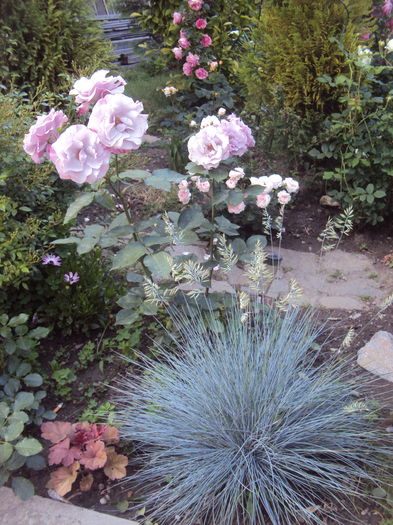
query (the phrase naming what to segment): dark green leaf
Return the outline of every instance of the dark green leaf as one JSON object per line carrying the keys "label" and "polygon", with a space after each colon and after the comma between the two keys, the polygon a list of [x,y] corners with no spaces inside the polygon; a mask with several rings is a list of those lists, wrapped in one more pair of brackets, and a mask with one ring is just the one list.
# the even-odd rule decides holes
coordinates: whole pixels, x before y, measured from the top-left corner
{"label": "dark green leaf", "polygon": [[119,269],[131,266],[135,264],[139,258],[143,256],[146,252],[146,247],[139,242],[130,242],[127,246],[114,255],[112,267],[111,270]]}
{"label": "dark green leaf", "polygon": [[43,448],[41,444],[37,439],[33,438],[24,438],[16,444],[15,448],[19,454],[26,457],[35,455],[42,451]]}
{"label": "dark green leaf", "polygon": [[123,309],[118,312],[116,316],[116,320],[115,325],[130,325],[134,323],[139,319],[140,315],[140,314],[131,309]]}
{"label": "dark green leaf", "polygon": [[131,169],[133,170],[127,170],[123,172],[122,172],[118,175],[120,179],[124,179],[139,180],[144,179],[150,176],[150,172],[149,172],[145,170],[135,169]]}
{"label": "dark green leaf", "polygon": [[157,275],[164,278],[169,278],[170,276],[173,260],[171,256],[166,252],[162,251],[153,254],[145,256],[144,260],[144,264],[148,267],[152,274]]}
{"label": "dark green leaf", "polygon": [[20,499],[24,501],[30,499],[34,494],[34,487],[30,481],[23,477],[14,477],[12,480],[12,488],[14,492]]}
{"label": "dark green leaf", "polygon": [[185,230],[190,230],[194,228],[199,227],[204,221],[204,216],[200,210],[200,209],[193,207],[186,207],[180,214],[178,221],[178,228]]}
{"label": "dark green leaf", "polygon": [[63,224],[66,224],[76,217],[81,209],[89,205],[93,202],[95,195],[93,191],[88,193],[83,193],[76,198],[69,206],[64,219]]}
{"label": "dark green leaf", "polygon": [[42,376],[36,373],[32,373],[27,375],[23,378],[23,381],[27,387],[38,387],[42,385],[43,381],[43,380]]}
{"label": "dark green leaf", "polygon": [[159,169],[155,170],[152,172],[152,176],[161,178],[169,182],[177,183],[185,179],[185,175],[183,175],[175,171],[169,169],[163,168],[165,169]]}
{"label": "dark green leaf", "polygon": [[0,443],[0,465],[2,465],[11,457],[13,450],[13,446],[11,443],[3,442],[4,443]]}

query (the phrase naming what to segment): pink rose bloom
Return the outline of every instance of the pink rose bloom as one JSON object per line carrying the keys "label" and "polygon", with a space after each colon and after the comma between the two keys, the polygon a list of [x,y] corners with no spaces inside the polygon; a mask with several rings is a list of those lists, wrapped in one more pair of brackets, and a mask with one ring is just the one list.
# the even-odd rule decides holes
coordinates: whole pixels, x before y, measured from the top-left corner
{"label": "pink rose bloom", "polygon": [[389,16],[391,13],[393,8],[393,4],[392,0],[385,0],[384,5],[382,8],[382,11],[385,16]]}
{"label": "pink rose bloom", "polygon": [[287,191],[283,190],[277,193],[278,202],[283,205],[286,205],[291,200],[291,196]]}
{"label": "pink rose bloom", "polygon": [[257,196],[257,198],[256,205],[261,208],[265,208],[270,204],[271,198],[269,194],[267,193],[263,193]]}
{"label": "pink rose bloom", "polygon": [[290,193],[296,193],[299,189],[299,182],[294,179],[290,177],[284,179],[283,184],[286,188],[286,190]]}
{"label": "pink rose bloom", "polygon": [[210,188],[210,184],[209,181],[197,181],[196,184],[198,190],[204,193],[205,193],[209,192]]}
{"label": "pink rose bloom", "polygon": [[228,187],[230,189],[235,189],[237,185],[239,179],[231,178],[226,181],[227,188]]}
{"label": "pink rose bloom", "polygon": [[183,55],[183,51],[181,47],[174,47],[172,50],[172,51],[174,54],[176,60],[181,60]]}
{"label": "pink rose bloom", "polygon": [[202,80],[207,78],[208,76],[208,72],[203,68],[199,68],[195,70],[195,75],[198,79]]}
{"label": "pink rose bloom", "polygon": [[48,114],[39,116],[34,124],[30,128],[28,133],[24,136],[23,145],[24,151],[31,156],[33,161],[40,164],[45,153],[48,153],[48,145],[56,141],[60,135],[58,130],[62,125],[68,121],[67,116],[61,111],[56,111],[53,108]]}
{"label": "pink rose bloom", "polygon": [[105,146],[113,153],[126,153],[132,150],[138,149],[142,142],[143,136],[148,128],[147,115],[142,113],[143,109],[142,103],[122,94],[116,94],[114,95],[108,95],[98,101],[93,109],[88,123],[88,127],[96,132],[101,142]]}
{"label": "pink rose bloom", "polygon": [[273,187],[273,185],[269,177],[267,176],[262,176],[260,177],[250,177],[250,181],[251,185],[260,185],[264,187],[264,193],[268,193],[272,191]]}
{"label": "pink rose bloom", "polygon": [[108,94],[116,94],[124,92],[125,80],[120,76],[115,77],[113,76],[106,77],[108,70],[99,70],[93,74],[91,78],[82,77],[74,83],[73,88],[70,92],[71,95],[76,95],[75,102],[81,104],[78,109],[80,115],[88,110],[90,104],[94,103]]}
{"label": "pink rose bloom", "polygon": [[187,189],[189,184],[187,180],[185,179],[181,181],[178,185],[179,190],[183,190]]}
{"label": "pink rose bloom", "polygon": [[231,170],[230,171],[228,175],[230,179],[234,179],[238,181],[240,179],[244,177],[245,175],[243,168],[239,167],[237,167]]}
{"label": "pink rose bloom", "polygon": [[186,62],[183,65],[183,71],[184,75],[189,76],[191,76],[193,73],[193,67],[190,63]]}
{"label": "pink rose bloom", "polygon": [[189,203],[191,196],[191,194],[189,190],[187,189],[180,189],[178,192],[178,197],[180,202],[185,205]]}
{"label": "pink rose bloom", "polygon": [[55,165],[61,179],[68,179],[80,184],[87,182],[91,184],[104,177],[109,167],[110,151],[105,148],[100,142],[96,133],[83,125],[72,125],[64,131],[52,146],[50,156]]}
{"label": "pink rose bloom", "polygon": [[188,4],[191,9],[195,11],[199,11],[203,6],[203,0],[188,0]]}
{"label": "pink rose bloom", "polygon": [[173,24],[179,25],[182,21],[182,14],[178,12],[174,12],[173,15]]}
{"label": "pink rose bloom", "polygon": [[268,180],[272,188],[273,189],[277,189],[282,186],[283,181],[281,176],[278,174],[273,174],[268,177]]}
{"label": "pink rose bloom", "polygon": [[244,202],[241,202],[239,205],[235,206],[227,205],[228,212],[236,214],[239,214],[244,211],[245,207],[246,207]]}
{"label": "pink rose bloom", "polygon": [[199,61],[200,59],[199,55],[195,54],[193,54],[189,52],[186,58],[186,62],[190,64],[193,67],[199,65]]}
{"label": "pink rose bloom", "polygon": [[190,48],[190,44],[189,40],[185,37],[181,37],[178,41],[178,44],[181,48],[186,49]]}
{"label": "pink rose bloom", "polygon": [[210,36],[206,34],[205,33],[200,41],[200,44],[204,47],[208,47],[212,44],[212,40]]}
{"label": "pink rose bloom", "polygon": [[212,126],[207,126],[191,137],[188,142],[189,159],[199,165],[203,166],[207,170],[218,167],[221,161],[226,159],[230,156],[229,139],[227,135],[223,133],[220,127]]}
{"label": "pink rose bloom", "polygon": [[205,29],[207,25],[207,21],[206,20],[201,18],[202,19],[198,19],[195,23],[195,27],[199,30]]}
{"label": "pink rose bloom", "polygon": [[209,63],[209,67],[211,72],[215,71],[216,70],[218,66],[218,62],[216,61],[212,61],[210,62]]}
{"label": "pink rose bloom", "polygon": [[253,138],[251,130],[242,120],[232,113],[227,119],[220,120],[224,132],[228,135],[230,142],[230,154],[240,156],[247,152],[249,147],[255,146],[255,141]]}

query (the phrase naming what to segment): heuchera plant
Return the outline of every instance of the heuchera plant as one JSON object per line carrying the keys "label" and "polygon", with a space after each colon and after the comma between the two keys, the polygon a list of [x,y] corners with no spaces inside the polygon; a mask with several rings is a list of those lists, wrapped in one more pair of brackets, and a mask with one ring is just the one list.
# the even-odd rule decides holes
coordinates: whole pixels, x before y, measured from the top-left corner
{"label": "heuchera plant", "polygon": [[[219,271],[224,251],[226,260],[249,262],[255,252],[256,241],[263,247],[266,243],[265,236],[259,235],[245,241],[237,240],[235,253],[231,256],[224,250],[225,236],[237,237],[239,226],[231,222],[228,216],[241,213],[250,200],[265,210],[279,206],[278,224],[280,236],[284,208],[298,188],[298,183],[290,178],[284,180],[277,174],[248,180],[242,167],[238,166],[237,158],[243,156],[255,143],[250,128],[234,114],[227,116],[224,108],[202,120],[200,128],[188,141],[189,161],[185,175],[165,168],[152,171],[130,170],[119,173],[117,155],[137,149],[140,145],[147,127],[147,116],[143,114],[143,105],[118,92],[125,88],[121,77],[107,77],[104,71],[88,79],[78,80],[70,93],[78,93],[76,101],[87,123],[72,125],[60,134],[57,128],[58,120],[52,119],[53,127],[48,124],[44,134],[38,133],[34,124],[25,140],[25,150],[27,144],[38,144],[39,156],[42,150],[55,165],[60,177],[91,185],[90,191],[81,193],[68,208],[64,222],[68,222],[75,218],[80,210],[94,201],[113,211],[113,220],[107,225],[92,224],[85,227],[83,236],[56,240],[53,244],[75,243],[79,254],[87,253],[97,246],[114,249],[112,270],[129,269],[127,280],[130,284],[129,292],[117,302],[122,309],[117,316],[117,324],[132,324],[142,314],[155,314],[160,300],[184,301],[181,284],[191,285],[193,297],[203,296],[211,298],[211,309],[222,300],[222,295],[211,293],[214,272]],[[170,212],[157,214],[150,219],[139,222],[133,220],[131,206],[127,199],[127,188],[136,180],[143,181],[146,185],[169,192],[174,184],[178,185],[178,198],[185,205],[181,213]],[[189,245],[203,240],[208,250],[204,261],[200,261],[191,253],[177,255],[170,247],[174,245]],[[271,233],[273,222],[264,220],[265,230]],[[115,156],[115,169],[108,170],[111,156]],[[231,241],[231,250],[235,251],[235,243]],[[89,117],[89,106],[95,102]]]}
{"label": "heuchera plant", "polygon": [[70,492],[75,481],[80,477],[79,490],[89,491],[94,481],[93,471],[101,469],[110,480],[116,480],[125,477],[128,457],[116,453],[114,445],[119,442],[119,434],[118,429],[112,426],[91,424],[87,422],[72,424],[68,422],[57,421],[42,423],[41,428],[41,436],[53,444],[49,449],[48,465],[63,465],[51,473],[47,488],[54,489],[60,497]]}

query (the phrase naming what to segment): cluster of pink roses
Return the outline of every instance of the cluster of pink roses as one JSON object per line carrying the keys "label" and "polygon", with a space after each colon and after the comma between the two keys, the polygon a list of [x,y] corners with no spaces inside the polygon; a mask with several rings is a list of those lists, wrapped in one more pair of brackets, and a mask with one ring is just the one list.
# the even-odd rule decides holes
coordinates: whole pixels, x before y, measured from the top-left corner
{"label": "cluster of pink roses", "polygon": [[279,174],[273,174],[269,176],[253,177],[250,178],[251,185],[261,185],[264,189],[263,193],[257,196],[257,206],[261,208],[265,208],[270,204],[274,190],[281,190],[276,193],[277,200],[281,205],[285,205],[290,202],[292,193],[296,193],[299,189],[299,183],[294,179],[290,177],[283,179]]}
{"label": "cluster of pink roses", "polygon": [[[393,33],[393,19],[392,15],[393,7],[393,0],[384,0],[384,4],[381,6],[375,6],[372,13],[375,18],[385,17],[389,18],[387,19],[384,24],[389,33]],[[371,33],[363,33],[360,38],[363,40],[367,40],[369,39],[374,35]]]}
{"label": "cluster of pink roses", "polygon": [[[189,11],[184,13],[178,12],[173,13],[173,24],[178,25],[183,23],[185,27],[188,26],[188,33],[184,28],[180,30],[178,42],[178,47],[174,47],[172,50],[176,59],[181,61],[183,58],[184,50],[189,50],[192,46],[192,41],[195,41],[194,46],[200,46],[204,48],[210,47],[212,43],[211,37],[205,33],[201,35],[198,31],[202,31],[207,28],[208,23],[206,19],[195,13],[202,9],[204,5],[204,0],[188,0],[188,5]],[[207,69],[201,65],[201,58],[200,54],[188,52],[186,59],[183,65],[183,73],[187,76],[195,75],[196,78],[202,80],[208,77],[209,73]],[[210,68],[210,72],[217,68],[218,62],[205,61]],[[211,65],[213,63],[213,70]]]}
{"label": "cluster of pink roses", "polygon": [[221,161],[228,159],[231,156],[242,156],[251,147],[255,146],[255,141],[252,135],[251,129],[239,118],[236,115],[232,114],[225,119],[220,119],[215,116],[209,116],[204,118],[201,123],[201,129],[188,140],[188,150],[190,160],[208,170],[218,167]]}
{"label": "cluster of pink roses", "polygon": [[77,183],[92,183],[104,177],[108,170],[111,154],[126,153],[136,149],[141,145],[143,136],[147,129],[147,115],[143,114],[143,104],[123,94],[126,83],[122,77],[106,76],[109,71],[101,70],[93,74],[91,78],[83,77],[75,82],[70,94],[76,96],[75,100],[79,104],[78,111],[79,116],[87,112],[94,103],[87,125],[79,124],[71,125],[60,134],[61,129],[68,120],[67,116],[61,111],[51,110],[48,114],[40,116],[24,138],[24,149],[32,158],[34,162],[39,163],[43,160],[44,155],[53,162],[61,178],[71,180]]}

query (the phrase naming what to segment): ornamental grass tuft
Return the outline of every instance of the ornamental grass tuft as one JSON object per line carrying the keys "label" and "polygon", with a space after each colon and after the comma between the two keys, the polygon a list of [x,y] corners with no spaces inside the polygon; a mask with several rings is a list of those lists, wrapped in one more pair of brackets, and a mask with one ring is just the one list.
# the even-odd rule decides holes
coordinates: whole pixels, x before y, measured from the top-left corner
{"label": "ornamental grass tuft", "polygon": [[315,344],[322,334],[311,313],[299,313],[293,310],[281,316],[273,309],[268,309],[261,315],[251,310],[246,320],[237,307],[229,308],[224,324],[206,329],[202,312],[194,313],[192,319],[180,312],[171,313],[180,336],[174,341],[178,349],[160,347],[160,361],[144,360],[142,376],[131,371],[121,382],[117,391],[122,438],[135,443],[138,470],[128,481],[138,488],[148,515],[160,524],[199,525],[292,525],[301,521],[308,523],[324,523],[336,504],[342,505],[345,498],[359,495],[367,482],[373,482],[389,452],[383,443],[380,430],[369,407],[353,395],[366,384],[364,377],[350,377],[347,364],[331,358],[324,359]]}

